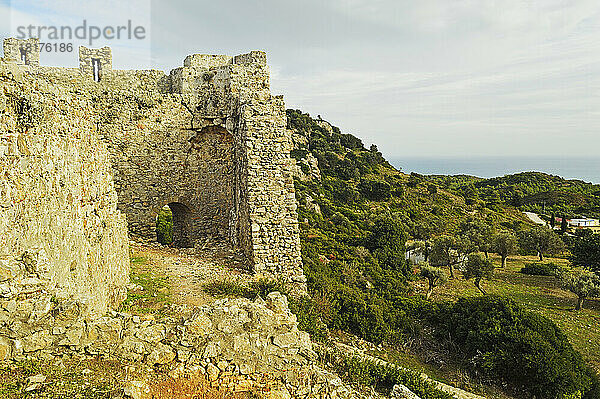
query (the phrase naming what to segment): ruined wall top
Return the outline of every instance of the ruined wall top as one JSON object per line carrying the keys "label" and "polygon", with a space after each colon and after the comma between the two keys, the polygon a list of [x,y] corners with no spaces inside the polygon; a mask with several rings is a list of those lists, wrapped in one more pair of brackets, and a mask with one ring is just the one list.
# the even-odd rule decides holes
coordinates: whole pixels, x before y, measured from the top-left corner
{"label": "ruined wall top", "polygon": [[4,58],[20,65],[24,65],[39,66],[39,39],[36,38],[26,39],[5,38],[3,43],[4,53]]}
{"label": "ruined wall top", "polygon": [[[210,69],[235,65],[243,66],[251,65],[266,67],[266,53],[261,51],[252,51],[248,53],[234,56],[223,55],[195,54],[187,56],[183,63],[183,68],[195,68]],[[95,49],[79,46],[79,72],[83,75],[98,81],[113,72],[111,47],[104,47]],[[3,43],[4,53],[4,61],[11,63],[33,67],[40,67],[39,54],[39,38],[22,39],[6,38]],[[73,68],[49,67],[44,67],[47,71],[53,70],[59,73],[77,71]],[[137,72],[138,70],[120,71],[121,72]]]}

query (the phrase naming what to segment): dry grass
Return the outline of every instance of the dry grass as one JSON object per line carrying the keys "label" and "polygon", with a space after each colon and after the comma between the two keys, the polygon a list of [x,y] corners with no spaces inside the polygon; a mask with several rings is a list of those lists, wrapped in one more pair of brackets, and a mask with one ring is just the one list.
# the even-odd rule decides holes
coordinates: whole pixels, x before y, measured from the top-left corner
{"label": "dry grass", "polygon": [[182,378],[166,378],[155,381],[150,384],[151,394],[154,399],[248,399],[256,397],[254,393],[250,392],[232,392],[227,390],[211,387],[203,376]]}

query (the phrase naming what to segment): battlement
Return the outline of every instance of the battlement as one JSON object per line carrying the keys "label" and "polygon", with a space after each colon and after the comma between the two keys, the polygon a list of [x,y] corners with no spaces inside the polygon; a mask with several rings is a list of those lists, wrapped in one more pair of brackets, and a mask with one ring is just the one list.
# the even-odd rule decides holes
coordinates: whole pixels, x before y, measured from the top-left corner
{"label": "battlement", "polygon": [[12,61],[20,65],[24,65],[39,66],[39,39],[36,38],[26,39],[5,38],[3,43],[4,53],[4,59]]}
{"label": "battlement", "polygon": [[[234,56],[222,55],[198,54],[193,54],[186,57],[183,63],[183,68],[193,68],[210,69],[234,65],[244,66],[249,65],[257,65],[262,67],[266,67],[266,53],[261,51],[252,51],[248,53]],[[98,49],[88,48],[84,46],[79,46],[79,70],[83,76],[87,76],[98,82],[104,77],[110,75],[113,69],[111,48],[106,46]],[[35,38],[26,39],[6,38],[3,43],[4,51],[4,60],[8,62],[35,67],[40,66],[39,54],[40,54],[39,39]]]}
{"label": "battlement", "polygon": [[112,53],[110,47],[105,47],[98,49],[90,49],[80,45],[79,50],[79,63],[81,72],[85,76],[92,76],[95,81],[100,81],[103,74],[108,73],[112,70]]}
{"label": "battlement", "polygon": [[249,53],[235,56],[199,54],[188,55],[184,61],[184,67],[214,68],[229,65],[240,65],[257,64],[262,66],[266,66],[266,53],[261,51],[252,51]]}

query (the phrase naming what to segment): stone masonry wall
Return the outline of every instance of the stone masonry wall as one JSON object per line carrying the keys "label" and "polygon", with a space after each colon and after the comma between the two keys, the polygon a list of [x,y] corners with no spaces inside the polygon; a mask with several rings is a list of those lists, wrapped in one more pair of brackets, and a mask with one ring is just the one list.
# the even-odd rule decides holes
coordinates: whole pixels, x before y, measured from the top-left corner
{"label": "stone masonry wall", "polygon": [[[103,317],[92,320],[82,318],[82,305],[76,301],[54,300],[44,289],[44,280],[38,278],[35,284],[15,285],[12,294],[4,294],[0,299],[0,361],[11,359],[23,359],[27,357],[50,359],[67,355],[99,356],[153,367],[159,366],[172,376],[203,375],[213,386],[234,391],[252,391],[267,382],[286,395],[276,397],[306,399],[364,398],[363,396],[343,384],[339,377],[319,367],[308,333],[298,330],[296,316],[289,311],[286,297],[277,292],[270,293],[264,300],[258,297],[253,301],[246,299],[221,299],[212,304],[193,309],[185,308],[177,309],[178,317],[166,317],[158,321],[151,316],[139,316],[114,311]],[[138,388],[137,397],[143,397],[143,382],[131,385]],[[15,298],[26,292],[31,293],[27,300],[15,302]]]}
{"label": "stone masonry wall", "polygon": [[[81,99],[90,107],[86,110],[93,130],[108,149],[118,198],[118,209],[126,215],[130,234],[148,241],[156,241],[156,217],[162,206],[169,205],[174,214],[174,235],[177,246],[193,246],[210,239],[224,242],[245,256],[247,263],[255,272],[291,282],[300,294],[306,291],[301,262],[299,234],[292,174],[293,162],[290,157],[291,141],[287,131],[283,98],[270,95],[269,75],[265,53],[256,51],[234,57],[195,54],[186,58],[183,66],[166,75],[160,71],[121,71],[112,68],[112,59],[109,48],[91,49],[80,47],[80,68],[20,67],[28,76],[51,84],[57,90]],[[101,80],[95,81],[91,63],[94,58],[101,60]]]}
{"label": "stone masonry wall", "polygon": [[[94,105],[71,92],[59,90],[48,81],[35,78],[28,73],[28,68],[0,62],[0,176],[0,295],[13,298],[16,286],[25,285],[35,291],[42,280],[46,282],[43,289],[55,298],[74,298],[85,306],[85,314],[90,317],[101,315],[124,299],[129,272],[128,242],[125,218],[117,209],[117,197],[113,184],[107,147],[99,140],[96,125],[91,117]],[[7,307],[30,306],[14,300]],[[45,307],[45,303],[33,303],[35,307]]]}
{"label": "stone masonry wall", "polygon": [[[25,40],[19,40],[12,38],[5,39],[3,44],[4,48],[4,57],[20,65],[24,65],[39,66],[39,40],[34,38]],[[23,55],[25,59],[23,61]]]}

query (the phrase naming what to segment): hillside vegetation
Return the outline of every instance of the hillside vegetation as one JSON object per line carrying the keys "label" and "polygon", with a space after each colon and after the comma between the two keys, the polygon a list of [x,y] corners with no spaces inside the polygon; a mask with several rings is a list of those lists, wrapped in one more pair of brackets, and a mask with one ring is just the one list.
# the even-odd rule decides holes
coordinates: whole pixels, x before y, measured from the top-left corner
{"label": "hillside vegetation", "polygon": [[438,184],[454,194],[463,196],[472,202],[481,201],[487,204],[508,204],[526,211],[549,214],[553,213],[557,216],[575,217],[579,216],[600,217],[600,186],[579,180],[568,180],[561,177],[538,172],[524,172],[511,175],[486,179],[463,175],[455,176],[428,176],[427,179]]}
{"label": "hillside vegetation", "polygon": [[[570,398],[600,398],[598,378],[553,321],[522,306],[517,299],[491,295],[479,295],[458,300],[430,301],[414,290],[414,281],[419,279],[417,268],[405,259],[406,242],[451,241],[449,256],[454,249],[477,242],[472,226],[482,226],[509,236],[535,237],[532,227],[512,201],[513,197],[501,192],[497,200],[477,178],[407,175],[391,167],[374,145],[367,149],[359,139],[297,110],[288,110],[288,129],[293,131],[294,149],[292,153],[298,164],[296,187],[304,267],[311,298],[293,304],[301,324],[316,339],[326,339],[328,329],[341,330],[373,342],[406,347],[406,342],[420,342],[409,349],[419,353],[425,346],[433,349],[448,364],[465,371],[473,381],[491,382],[519,397]],[[513,183],[522,189],[520,199],[551,188],[525,189],[527,183]],[[463,253],[487,252],[491,249],[479,244]],[[560,252],[562,244],[553,242],[551,252]],[[479,262],[483,265],[493,262],[481,256]],[[532,253],[531,247],[521,251]],[[589,189],[581,195],[591,195]]]}

